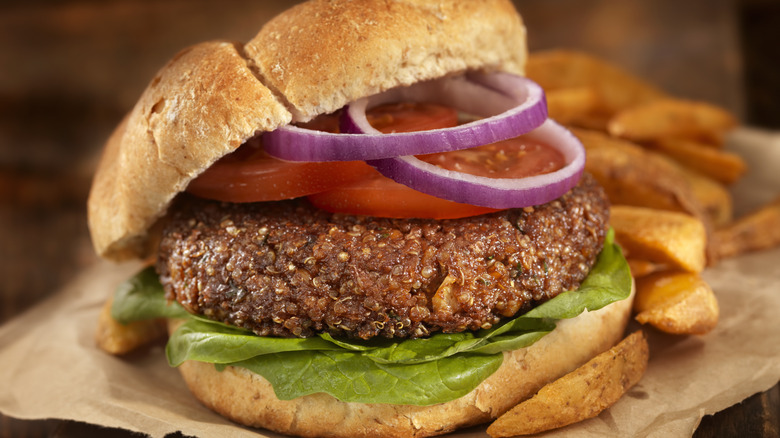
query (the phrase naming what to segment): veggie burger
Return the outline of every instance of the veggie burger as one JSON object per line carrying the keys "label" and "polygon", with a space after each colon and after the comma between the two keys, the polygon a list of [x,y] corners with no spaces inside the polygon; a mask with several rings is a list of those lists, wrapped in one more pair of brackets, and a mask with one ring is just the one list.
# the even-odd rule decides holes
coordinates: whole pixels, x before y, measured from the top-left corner
{"label": "veggie burger", "polygon": [[543,386],[612,346],[621,338],[630,309],[632,282],[627,265],[608,230],[609,204],[602,189],[584,170],[584,148],[568,130],[548,119],[543,89],[522,76],[526,54],[524,25],[509,0],[314,0],[297,5],[268,22],[249,43],[207,42],[185,49],[164,66],[108,141],[89,196],[89,223],[96,252],[109,259],[149,259],[151,265],[117,289],[111,315],[120,322],[167,317],[171,324],[166,354],[201,403],[237,422],[299,436],[431,436],[494,419]]}

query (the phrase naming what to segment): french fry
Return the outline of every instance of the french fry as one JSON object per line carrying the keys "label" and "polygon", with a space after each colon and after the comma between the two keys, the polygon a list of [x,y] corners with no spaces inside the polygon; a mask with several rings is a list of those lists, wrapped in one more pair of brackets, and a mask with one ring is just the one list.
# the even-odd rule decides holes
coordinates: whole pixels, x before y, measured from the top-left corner
{"label": "french fry", "polygon": [[596,57],[581,52],[566,50],[552,50],[531,53],[526,64],[526,72],[527,76],[538,83],[547,91],[560,89],[586,87],[592,88],[599,97],[599,110],[608,114],[612,114],[622,109],[661,98],[666,95],[652,85],[625,71]]}
{"label": "french fry", "polygon": [[574,371],[545,386],[533,397],[519,404],[500,417],[488,427],[487,432],[493,438],[532,434],[561,427],[594,417],[613,404],[626,392],[640,380],[646,369],[649,356],[649,348],[643,333],[638,330],[609,350],[595,357]]}
{"label": "french fry", "polygon": [[725,184],[735,183],[746,171],[746,163],[739,155],[729,152],[709,147],[699,141],[679,138],[662,138],[649,143],[650,147],[672,158],[687,168],[693,169],[701,173]]}
{"label": "french fry", "polygon": [[719,315],[719,309],[717,300],[711,288],[698,274],[686,272],[675,272],[667,271],[653,274],[637,279],[636,284],[637,294],[634,303],[634,310],[637,314],[635,319],[642,324],[649,324],[666,333],[685,335],[692,334],[706,334],[716,326]]}
{"label": "french fry", "polygon": [[683,138],[699,140],[716,144],[722,141],[724,133],[736,127],[736,120],[733,115],[719,107],[705,103],[671,98],[665,98],[644,103],[621,111],[615,115],[608,125],[608,131],[611,135],[637,142],[645,142],[671,138]]}
{"label": "french fry", "polygon": [[104,305],[98,318],[98,324],[95,335],[95,339],[98,346],[103,350],[111,354],[118,355],[126,354],[138,348],[153,342],[167,334],[166,328],[164,320],[156,320],[138,321],[123,325],[111,317],[111,308],[112,300],[108,299]]}
{"label": "french fry", "polygon": [[690,272],[701,272],[706,264],[706,250],[707,240],[705,228],[701,221],[687,214],[630,206],[612,206],[610,224],[614,228],[616,239],[626,252],[628,257],[645,260]]}
{"label": "french fry", "polygon": [[713,238],[714,251],[716,259],[727,258],[750,252],[768,249],[780,245],[780,197],[772,202],[720,229],[715,232]]}

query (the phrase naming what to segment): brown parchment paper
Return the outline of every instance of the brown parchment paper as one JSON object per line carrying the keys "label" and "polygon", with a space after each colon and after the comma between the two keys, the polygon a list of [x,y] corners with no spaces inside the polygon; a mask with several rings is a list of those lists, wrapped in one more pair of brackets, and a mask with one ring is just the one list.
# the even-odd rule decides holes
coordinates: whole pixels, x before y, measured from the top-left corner
{"label": "brown parchment paper", "polygon": [[[193,436],[278,437],[272,433],[237,426],[204,408],[192,397],[174,369],[168,368],[161,345],[127,358],[115,358],[96,349],[93,339],[95,323],[101,305],[117,284],[138,270],[139,265],[99,263],[82,274],[58,294],[0,328],[0,410],[3,414],[24,419],[69,419],[146,433],[157,438],[177,431]],[[610,436],[687,437],[692,435],[701,418],[739,402],[752,394],[766,390],[780,379],[780,250],[773,250],[724,261],[704,274],[719,298],[721,318],[717,329],[703,337],[684,337],[664,335],[647,328],[652,353],[649,368],[642,381],[615,405],[594,419],[548,433],[543,436]],[[780,194],[780,136],[770,133],[742,128],[733,135],[729,147],[744,155],[751,167],[749,175],[734,188],[736,209],[741,213]],[[485,437],[484,427],[476,427],[451,435],[461,437]]]}

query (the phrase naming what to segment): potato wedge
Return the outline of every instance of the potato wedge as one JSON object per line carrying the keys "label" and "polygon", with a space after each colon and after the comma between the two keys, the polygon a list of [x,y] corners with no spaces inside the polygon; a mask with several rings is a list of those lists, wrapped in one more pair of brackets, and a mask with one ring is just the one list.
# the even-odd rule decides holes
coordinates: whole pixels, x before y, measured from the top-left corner
{"label": "potato wedge", "polygon": [[653,274],[637,279],[636,284],[637,294],[634,303],[634,309],[637,314],[635,319],[642,324],[649,324],[664,332],[672,334],[705,334],[712,330],[717,324],[719,316],[719,309],[717,300],[711,288],[698,274],[686,272],[677,272],[667,271]]}
{"label": "potato wedge", "polygon": [[688,182],[679,165],[666,157],[627,141],[613,138],[602,132],[573,128],[572,132],[581,140],[587,152],[586,170],[594,176],[605,189],[612,204],[632,205],[688,213],[700,218],[707,217],[704,209],[694,195]]}
{"label": "potato wedge", "polygon": [[729,152],[709,147],[702,143],[694,140],[675,138],[662,138],[647,144],[652,148],[670,157],[684,166],[699,172],[725,184],[732,184],[741,178],[746,170],[746,163],[739,155]]}
{"label": "potato wedge", "polygon": [[[579,125],[581,121],[591,118],[596,111],[599,105],[599,97],[593,87],[578,87],[564,88],[547,91],[546,93],[548,112],[549,116],[562,124],[570,124]],[[603,126],[606,126],[606,122],[603,122]]]}
{"label": "potato wedge", "polygon": [[609,350],[599,355],[572,372],[545,386],[533,397],[519,404],[500,417],[488,427],[487,432],[492,437],[507,437],[537,433],[561,427],[594,417],[613,404],[626,392],[640,380],[646,369],[649,356],[649,348],[643,333],[638,330]]}
{"label": "potato wedge", "polygon": [[568,127],[579,128],[597,131],[606,132],[607,126],[611,116],[605,113],[595,112],[594,113],[584,114],[570,122]]}
{"label": "potato wedge", "polygon": [[682,138],[699,140],[716,144],[722,142],[724,133],[734,128],[737,123],[733,115],[721,108],[707,103],[670,98],[666,98],[649,102],[623,110],[614,116],[608,125],[608,131],[611,135],[637,142],[645,142],[671,138]]}
{"label": "potato wedge", "polygon": [[617,241],[625,251],[628,258],[641,259],[690,272],[701,272],[705,266],[707,238],[705,228],[701,221],[687,214],[630,206],[612,206],[610,224],[614,228]]}
{"label": "potato wedge", "polygon": [[95,338],[97,345],[103,350],[111,354],[118,355],[126,354],[138,348],[153,342],[167,334],[166,328],[164,320],[158,320],[138,321],[123,325],[111,317],[111,308],[112,300],[108,299],[104,305],[99,315]]}
{"label": "potato wedge", "polygon": [[694,170],[686,168],[681,166],[681,173],[687,181],[693,195],[704,210],[708,218],[715,228],[722,227],[733,222],[733,201],[732,196],[728,189],[722,184],[717,181]]}
{"label": "potato wedge", "polygon": [[745,253],[773,248],[780,245],[780,197],[772,202],[745,216],[738,219],[731,224],[715,232],[713,238],[713,246],[716,259],[732,257]]}
{"label": "potato wedge", "polygon": [[629,258],[627,261],[628,262],[632,277],[636,279],[637,278],[645,276],[666,268],[665,266],[646,260]]}
{"label": "potato wedge", "polygon": [[568,50],[551,50],[531,53],[526,64],[526,72],[527,76],[537,82],[547,91],[577,87],[588,87],[593,89],[599,97],[599,111],[611,114],[622,109],[661,98],[665,96],[660,90],[626,71],[593,56],[580,52]]}

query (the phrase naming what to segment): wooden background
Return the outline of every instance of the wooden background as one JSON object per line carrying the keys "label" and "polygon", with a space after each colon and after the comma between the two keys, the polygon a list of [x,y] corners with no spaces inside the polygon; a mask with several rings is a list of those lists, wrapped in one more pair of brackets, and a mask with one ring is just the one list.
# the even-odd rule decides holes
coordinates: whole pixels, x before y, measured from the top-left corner
{"label": "wooden background", "polygon": [[[269,17],[291,5],[293,1],[231,0],[210,1],[202,0],[5,0],[0,3],[0,285],[0,324],[67,284],[76,273],[95,262],[85,222],[85,200],[95,160],[108,134],[134,103],[156,70],[184,46],[209,39],[248,40]],[[747,124],[780,129],[780,0],[516,0],[516,4],[527,22],[531,50],[560,47],[583,49],[609,59],[681,97],[709,100],[733,111]],[[696,436],[722,436],[779,436],[780,392],[777,386],[721,413],[705,418]],[[105,431],[80,423],[56,421],[24,421],[0,416],[0,437],[25,437],[128,436],[123,431]]]}

